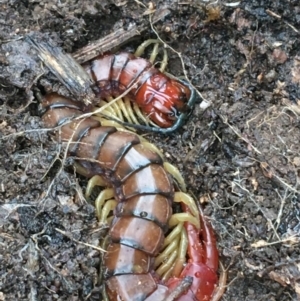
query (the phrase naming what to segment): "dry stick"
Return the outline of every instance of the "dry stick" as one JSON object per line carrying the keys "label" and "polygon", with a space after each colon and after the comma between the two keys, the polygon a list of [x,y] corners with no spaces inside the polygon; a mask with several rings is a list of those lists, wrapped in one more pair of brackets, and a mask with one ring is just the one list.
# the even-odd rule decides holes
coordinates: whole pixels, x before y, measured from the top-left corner
{"label": "dry stick", "polygon": [[181,62],[182,68],[186,81],[194,88],[196,92],[202,100],[206,101],[206,100],[202,95],[200,91],[194,86],[188,76],[187,71],[185,67],[185,65],[181,52],[179,52],[177,51],[162,39],[153,25],[154,25],[154,18],[151,14],[149,17],[149,19],[152,31],[156,34],[157,38],[164,46],[164,47],[168,48],[173,52],[177,54]]}
{"label": "dry stick", "polygon": [[279,15],[272,11],[268,9],[266,9],[266,12],[271,16],[280,20],[281,20],[292,29],[297,33],[299,34],[300,33],[299,30],[296,29],[295,26],[294,26],[281,18],[283,17]]}
{"label": "dry stick", "polygon": [[[95,57],[100,54],[110,50],[115,47],[119,46],[135,36],[140,35],[142,31],[146,30],[149,26],[148,22],[144,22],[143,24],[138,26],[136,24],[127,30],[121,28],[110,34],[101,39],[97,40],[82,48],[72,54],[73,58],[77,60],[77,62],[81,64]],[[171,12],[167,9],[163,9],[155,12],[152,18],[152,23],[156,23],[166,17]]]}
{"label": "dry stick", "polygon": [[71,240],[77,243],[85,246],[90,247],[103,253],[107,252],[103,249],[94,245],[93,245],[79,241],[72,237],[72,235],[58,228],[55,228],[56,231],[67,237]]}
{"label": "dry stick", "polygon": [[172,290],[170,294],[163,300],[166,301],[173,301],[179,297],[191,286],[193,281],[193,277],[187,276],[180,281],[174,290]]}
{"label": "dry stick", "polygon": [[92,84],[92,81],[89,76],[81,66],[73,59],[71,55],[64,53],[60,47],[54,46],[52,40],[43,38],[40,33],[32,33],[27,35],[25,39],[30,45],[34,47],[37,52],[40,59],[48,68],[51,72],[71,93],[77,100],[83,101],[85,105],[92,103],[95,96],[91,88]]}
{"label": "dry stick", "polygon": [[225,284],[227,283],[228,270],[229,266],[225,269],[224,265],[220,262],[221,271],[218,285],[215,289],[211,298],[211,301],[219,301],[224,294],[226,289],[229,285]]}
{"label": "dry stick", "polygon": [[[50,39],[46,39],[39,33],[34,33],[27,35],[25,39],[29,44],[35,48],[40,59],[48,68],[51,72],[70,92],[76,100],[83,101],[85,105],[93,103],[95,95],[91,87],[93,83],[88,75],[80,64],[81,64],[93,58],[99,54],[121,45],[133,37],[139,35],[150,26],[148,23],[144,22],[140,26],[134,25],[130,29],[126,30],[122,28],[104,37],[77,51],[73,55],[67,54],[59,47],[54,46],[52,41]],[[153,19],[153,23],[157,22],[167,16],[171,12],[167,9],[163,9],[154,14]]]}

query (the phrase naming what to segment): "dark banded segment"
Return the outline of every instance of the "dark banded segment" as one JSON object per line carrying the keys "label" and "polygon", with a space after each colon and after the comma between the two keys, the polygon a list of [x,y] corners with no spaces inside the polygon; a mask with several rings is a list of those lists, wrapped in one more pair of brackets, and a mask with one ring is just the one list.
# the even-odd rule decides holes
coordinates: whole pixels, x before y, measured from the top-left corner
{"label": "dark banded segment", "polygon": [[132,133],[126,132],[122,132],[116,131],[108,136],[101,148],[97,158],[101,165],[105,165],[105,168],[109,169],[114,171],[117,167],[118,163],[129,150],[132,146],[141,142],[138,136]]}
{"label": "dark banded segment", "polygon": [[97,160],[98,158],[99,153],[106,140],[109,136],[117,131],[116,128],[112,127],[102,127],[98,126],[100,127],[90,129],[88,133],[85,135],[84,139],[84,143],[80,144],[77,151],[77,156],[80,158],[87,158]]}
{"label": "dark banded segment", "polygon": [[[109,300],[116,301],[143,301],[154,292],[157,287],[156,281],[153,279],[152,275],[148,274],[127,274],[115,276],[112,277],[106,281],[106,290],[108,294]],[[164,299],[156,299],[156,301],[161,301]]]}
{"label": "dark banded segment", "polygon": [[159,194],[155,194],[151,195],[141,195],[130,198],[125,201],[118,204],[115,210],[115,214],[117,217],[124,216],[134,216],[153,221],[158,225],[164,230],[166,230],[168,226],[168,222],[172,214],[171,199],[168,198]]}
{"label": "dark banded segment", "polygon": [[153,257],[157,255],[161,249],[164,241],[164,234],[161,228],[155,223],[151,221],[142,218],[132,217],[121,217],[123,216],[114,218],[109,234],[111,239],[115,243],[119,243],[125,245],[134,249],[140,250],[144,252]]}
{"label": "dark banded segment", "polygon": [[151,268],[151,258],[144,252],[140,250],[120,244],[116,243],[112,243],[108,246],[107,251],[104,255],[104,264],[105,268],[104,272],[104,276],[106,279],[112,276],[124,274],[145,274],[149,272]]}
{"label": "dark banded segment", "polygon": [[142,58],[136,58],[132,55],[132,59],[127,62],[123,69],[119,79],[121,85],[122,85],[127,88],[128,88],[135,83],[135,82],[143,72],[151,67],[152,65],[151,63]]}
{"label": "dark banded segment", "polygon": [[119,162],[115,169],[116,173],[116,177],[123,182],[130,176],[135,172],[151,164],[157,164],[162,165],[163,161],[159,155],[151,150],[147,148],[142,144],[136,144],[131,147],[124,155]]}
{"label": "dark banded segment", "polygon": [[151,164],[142,169],[138,170],[125,180],[120,187],[115,188],[117,196],[121,199],[128,199],[132,197],[137,195],[148,194],[160,194],[167,197],[172,197],[174,192],[171,180],[167,173],[161,165],[155,164]]}

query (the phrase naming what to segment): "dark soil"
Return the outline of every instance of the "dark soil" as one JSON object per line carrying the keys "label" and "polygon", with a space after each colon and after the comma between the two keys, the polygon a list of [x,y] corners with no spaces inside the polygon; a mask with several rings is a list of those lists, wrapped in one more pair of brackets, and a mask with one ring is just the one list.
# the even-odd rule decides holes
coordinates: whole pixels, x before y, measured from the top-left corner
{"label": "dark soil", "polygon": [[[166,19],[155,25],[158,33],[168,44],[181,53],[188,76],[207,101],[198,103],[188,123],[176,133],[168,136],[148,135],[149,139],[162,149],[169,161],[178,166],[187,182],[189,191],[207,203],[205,211],[217,234],[221,260],[228,271],[228,285],[222,300],[300,300],[300,264],[299,255],[300,217],[299,188],[300,166],[299,142],[300,138],[300,1],[258,0],[235,2],[220,1],[212,6],[205,1],[171,1],[152,1],[157,8],[168,7],[172,12]],[[60,146],[52,140],[41,124],[37,101],[33,96],[33,89],[42,87],[54,78],[45,69],[22,37],[34,30],[46,34],[67,52],[71,53],[122,26],[126,27],[141,21],[138,17],[147,10],[136,1],[82,1],[66,0],[62,1],[2,0],[0,4],[0,128],[0,300],[10,301],[17,300],[101,300],[100,286],[97,282],[99,263],[99,252],[77,241],[97,246],[101,233],[98,229],[93,206],[87,203],[83,197],[86,181],[62,165],[59,155]],[[169,72],[180,77],[184,72],[177,54],[169,50]],[[143,40],[156,35],[149,29],[140,37],[125,46],[132,49]],[[66,232],[67,236],[56,229]]]}

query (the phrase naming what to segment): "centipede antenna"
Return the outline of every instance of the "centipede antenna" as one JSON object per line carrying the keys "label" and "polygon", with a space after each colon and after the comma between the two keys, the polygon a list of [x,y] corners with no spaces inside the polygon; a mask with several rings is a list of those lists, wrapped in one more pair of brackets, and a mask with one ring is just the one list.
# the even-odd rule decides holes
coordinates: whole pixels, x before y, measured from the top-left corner
{"label": "centipede antenna", "polygon": [[169,295],[164,301],[173,301],[177,299],[179,297],[191,286],[193,281],[193,277],[189,276],[186,276],[181,280],[177,286]]}

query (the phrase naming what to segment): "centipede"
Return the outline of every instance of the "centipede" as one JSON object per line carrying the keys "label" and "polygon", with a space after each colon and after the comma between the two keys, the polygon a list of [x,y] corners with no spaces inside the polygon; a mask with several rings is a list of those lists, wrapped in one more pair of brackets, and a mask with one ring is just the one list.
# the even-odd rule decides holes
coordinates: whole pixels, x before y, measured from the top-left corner
{"label": "centipede", "polygon": [[[55,139],[66,145],[67,154],[75,159],[75,171],[89,179],[85,197],[90,196],[96,185],[105,187],[95,201],[96,213],[100,224],[106,224],[109,228],[105,239],[101,273],[103,277],[103,300],[144,301],[176,300],[181,301],[217,301],[220,297],[220,291],[217,287],[219,258],[214,231],[204,215],[201,206],[186,191],[184,180],[176,167],[168,163],[158,149],[143,137],[110,120],[87,113],[94,109],[82,103],[52,92],[43,97],[42,104],[43,109],[42,120],[46,127],[56,129]],[[187,107],[191,105],[191,87],[180,81],[172,79],[158,71],[147,61],[126,53],[122,53],[115,55],[105,55],[87,63],[84,67],[95,82],[94,90],[99,98],[115,97],[127,89],[132,89],[129,96],[139,108],[158,128],[174,130],[183,119],[175,119],[174,110],[187,114]],[[175,213],[176,204],[182,209]]]}
{"label": "centipede", "polygon": [[[153,65],[158,54],[159,41],[151,39],[141,44],[134,54],[126,52],[121,52],[114,54],[107,54],[101,55],[83,65],[83,67],[90,76],[94,84],[93,89],[99,101],[98,105],[103,105],[105,101],[109,102],[126,91],[129,91],[124,98],[119,100],[101,114],[115,119],[123,124],[134,124],[136,128],[149,130],[164,133],[170,133],[181,127],[191,113],[197,98],[195,90],[189,82],[174,77],[170,74],[165,73],[168,57],[165,49],[160,68],[157,68]],[[149,60],[145,59],[141,57],[147,47],[152,44],[154,44]]]}
{"label": "centipede", "polygon": [[[208,300],[213,293],[217,280],[218,256],[215,239],[212,229],[189,196],[179,191],[175,191],[175,186],[161,156],[141,137],[135,133],[124,131],[112,126],[103,126],[100,121],[90,117],[80,120],[75,119],[85,111],[81,104],[56,94],[46,95],[42,105],[46,111],[42,117],[45,127],[61,127],[55,139],[68,144],[68,154],[76,159],[76,171],[92,180],[100,176],[110,188],[115,201],[107,207],[101,207],[103,216],[113,209],[113,217],[108,234],[109,241],[103,261],[104,268],[105,290],[109,300],[164,300],[180,279],[190,275],[194,278],[189,290],[175,300]],[[172,206],[173,202],[180,202],[184,212],[172,214]],[[162,263],[161,273],[165,279],[160,279],[154,269]],[[166,237],[170,228],[175,228],[171,233]],[[108,197],[100,197],[100,202]],[[189,256],[186,263],[186,252]],[[179,241],[178,236],[184,236]],[[170,258],[170,264],[166,263]]]}

